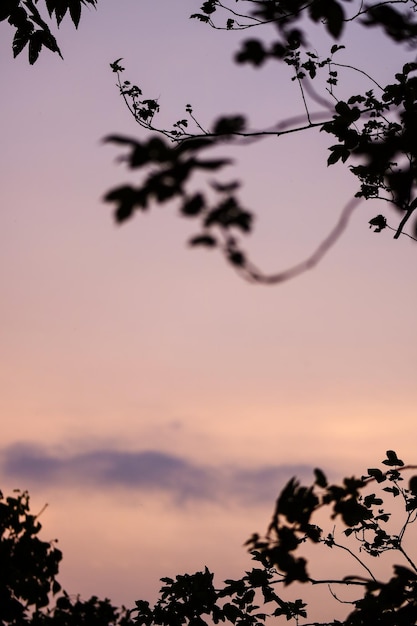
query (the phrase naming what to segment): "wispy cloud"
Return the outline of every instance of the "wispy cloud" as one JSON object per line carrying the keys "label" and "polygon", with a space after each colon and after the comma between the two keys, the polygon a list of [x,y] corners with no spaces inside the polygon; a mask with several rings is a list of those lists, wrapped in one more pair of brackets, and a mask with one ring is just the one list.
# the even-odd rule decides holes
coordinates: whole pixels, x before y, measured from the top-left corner
{"label": "wispy cloud", "polygon": [[284,484],[293,475],[310,480],[312,467],[305,465],[269,465],[250,469],[231,465],[215,466],[203,465],[172,454],[155,450],[143,450],[134,452],[104,448],[62,455],[52,452],[45,447],[20,443],[4,448],[0,453],[0,465],[3,475],[10,479],[16,480],[22,485],[37,486],[62,486],[69,485],[81,488],[96,487],[109,489],[126,488],[151,492],[164,492],[170,494],[176,503],[193,500],[218,501],[227,500],[253,504],[273,501]]}

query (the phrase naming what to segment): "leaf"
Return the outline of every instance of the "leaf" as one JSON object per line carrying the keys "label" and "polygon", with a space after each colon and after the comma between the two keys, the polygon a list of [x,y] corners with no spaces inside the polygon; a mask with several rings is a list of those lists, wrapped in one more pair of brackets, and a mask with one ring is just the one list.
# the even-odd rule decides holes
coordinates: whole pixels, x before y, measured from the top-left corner
{"label": "leaf", "polygon": [[374,505],[375,506],[377,506],[383,504],[383,503],[382,499],[378,498],[377,498],[375,494],[368,494],[364,499],[364,503],[367,508],[369,508]]}
{"label": "leaf", "polygon": [[189,216],[196,216],[201,213],[205,205],[204,196],[200,193],[196,193],[195,195],[185,201],[181,208],[181,214]]}
{"label": "leaf", "polygon": [[218,244],[216,240],[213,236],[209,235],[200,235],[194,237],[189,241],[189,245],[194,246],[202,245],[205,246],[210,247],[214,247]]}
{"label": "leaf", "polygon": [[234,197],[230,197],[221,202],[217,207],[210,211],[206,218],[203,225],[208,226],[218,225],[223,228],[228,228],[235,227],[245,232],[249,232],[251,228],[252,216],[249,212],[242,210]]}
{"label": "leaf", "polygon": [[209,16],[200,14],[192,14],[190,17],[190,19],[197,19],[202,22],[206,22],[205,23],[209,22]]}
{"label": "leaf", "polygon": [[412,494],[417,496],[417,476],[412,476],[409,481],[409,489]]}
{"label": "leaf", "polygon": [[353,122],[359,119],[360,115],[360,110],[356,107],[350,107],[347,103],[343,101],[339,101],[335,106],[335,110],[340,116],[342,121],[347,125],[349,125]]}
{"label": "leaf", "polygon": [[315,470],[314,468],[315,480],[315,484],[316,484],[320,487],[325,488],[327,485],[327,479],[325,475],[322,470],[321,470],[317,468]]}
{"label": "leaf", "polygon": [[345,49],[345,47],[344,45],[340,45],[334,44],[331,48],[331,54],[333,54],[342,49]]}
{"label": "leaf", "polygon": [[244,618],[244,614],[241,609],[240,609],[235,605],[230,603],[226,603],[223,607],[223,611],[224,615],[228,621],[230,621],[234,625],[239,618]]}
{"label": "leaf", "polygon": [[335,0],[317,0],[310,4],[309,12],[312,20],[317,21],[315,22],[321,21],[324,23],[327,30],[335,39],[339,38],[342,32],[344,24],[344,12],[340,4]]}
{"label": "leaf", "polygon": [[49,15],[50,18],[55,9],[55,6],[56,0],[45,0],[45,1]]}
{"label": "leaf", "polygon": [[328,166],[336,163],[337,161],[342,160],[342,162],[346,162],[350,155],[350,150],[346,149],[344,145],[339,144],[332,146],[328,149],[332,152],[328,158],[327,163]]}
{"label": "leaf", "polygon": [[372,518],[372,512],[366,508],[366,507],[359,503],[355,497],[351,497],[345,500],[337,502],[334,507],[335,513],[340,514],[344,523],[348,526],[355,526],[365,520]]}
{"label": "leaf", "polygon": [[229,183],[219,183],[216,181],[211,181],[210,184],[211,185],[213,189],[220,193],[230,193],[237,190],[240,186],[242,184],[238,181],[233,181]]}
{"label": "leaf", "polygon": [[146,208],[146,194],[141,190],[135,189],[129,185],[124,185],[112,190],[105,195],[104,200],[106,202],[116,202],[118,205],[115,212],[115,219],[117,223],[122,223],[131,217],[136,207]]}
{"label": "leaf", "polygon": [[[167,162],[171,160],[172,149],[159,137],[151,137],[151,138],[144,147],[147,153],[147,160],[159,163],[163,163]],[[130,164],[132,168],[142,164],[135,160],[135,155],[132,155],[131,162]],[[139,158],[139,155],[137,154],[138,148],[135,149],[136,158]]]}
{"label": "leaf", "polygon": [[35,63],[39,56],[43,43],[42,39],[43,31],[37,30],[30,36],[29,45],[29,62],[32,66]]}
{"label": "leaf", "polygon": [[[54,6],[54,10],[57,23],[58,27],[59,26],[68,10],[69,6],[68,0],[55,0]],[[74,0],[77,2],[80,0]]]}
{"label": "leaf", "polygon": [[145,99],[147,100],[143,100],[143,104],[147,106],[151,111],[155,111],[159,110],[159,106],[156,100],[154,99]]}
{"label": "leaf", "polygon": [[60,591],[61,590],[61,586],[59,582],[56,580],[54,580],[52,586],[52,592],[54,595]]}
{"label": "leaf", "polygon": [[258,40],[251,39],[243,42],[243,49],[237,54],[235,58],[237,63],[243,63],[247,62],[251,63],[257,67],[261,65],[265,61],[267,54],[261,42]]}
{"label": "leaf", "polygon": [[[311,79],[314,79],[316,75],[316,63],[310,59],[302,65],[303,68],[308,71],[309,74]],[[302,73],[300,73],[296,76],[303,79],[304,75],[301,76]]]}
{"label": "leaf", "polygon": [[16,31],[13,41],[12,45],[13,55],[15,57],[22,51],[29,41],[31,35],[31,31],[25,28],[21,28]]}
{"label": "leaf", "polygon": [[341,35],[343,30],[344,24],[344,12],[340,4],[333,0],[326,0],[327,4],[327,18],[326,27],[329,32],[334,38],[338,39]]}
{"label": "leaf", "polygon": [[387,457],[387,459],[383,460],[382,463],[388,466],[404,466],[404,462],[397,457],[396,452],[392,450],[388,450],[386,453]]}
{"label": "leaf", "polygon": [[386,218],[382,215],[379,215],[373,218],[368,222],[371,229],[374,225],[374,232],[381,232],[387,226],[387,222]]}
{"label": "leaf", "polygon": [[195,167],[205,170],[216,170],[221,168],[234,162],[229,159],[212,159],[210,160],[203,160],[205,161],[195,160],[194,163]]}
{"label": "leaf", "polygon": [[214,134],[223,135],[230,135],[241,132],[245,129],[246,121],[244,117],[240,115],[235,116],[221,117],[216,122],[213,131]]}
{"label": "leaf", "polygon": [[211,14],[215,12],[216,10],[216,4],[217,0],[206,0],[201,7],[202,11],[207,14]]}
{"label": "leaf", "polygon": [[81,15],[81,4],[80,0],[72,0],[69,4],[69,9],[71,18],[76,28],[78,28],[79,23]]}
{"label": "leaf", "polygon": [[132,147],[136,147],[137,145],[141,145],[136,140],[126,137],[118,135],[109,135],[109,136],[104,137],[103,142],[107,142],[120,144],[125,145],[131,145]]}
{"label": "leaf", "polygon": [[115,72],[115,73],[124,71],[125,68],[121,67],[119,64],[120,61],[124,59],[122,58],[120,58],[118,59],[112,63],[110,63],[110,66],[113,72]]}
{"label": "leaf", "polygon": [[306,535],[310,539],[315,543],[317,543],[320,541],[321,535],[323,531],[319,526],[311,524],[308,524],[305,529]]}
{"label": "leaf", "polygon": [[368,471],[368,475],[374,478],[375,478],[376,482],[379,483],[384,482],[386,479],[386,475],[378,468],[372,468],[367,470]]}

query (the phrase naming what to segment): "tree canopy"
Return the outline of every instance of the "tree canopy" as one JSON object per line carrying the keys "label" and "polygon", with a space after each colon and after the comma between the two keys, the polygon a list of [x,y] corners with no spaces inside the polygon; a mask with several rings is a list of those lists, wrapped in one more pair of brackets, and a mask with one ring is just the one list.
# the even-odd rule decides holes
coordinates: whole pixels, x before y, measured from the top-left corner
{"label": "tree canopy", "polygon": [[[69,596],[62,588],[57,578],[62,555],[55,542],[42,541],[38,536],[42,528],[39,518],[42,512],[34,515],[30,510],[30,498],[28,492],[15,490],[14,494],[6,497],[0,492],[0,626],[21,626],[25,625],[40,626],[127,626],[131,623],[124,608],[120,610],[113,606],[108,599],[100,600],[94,596],[86,601],[77,596]],[[52,603],[54,595],[57,599]]]}
{"label": "tree canopy", "polygon": [[[306,487],[293,477],[278,496],[272,518],[265,535],[253,534],[245,544],[256,564],[238,579],[227,579],[220,586],[214,582],[214,575],[207,567],[193,574],[180,574],[173,578],[163,577],[159,598],[153,607],[144,599],[137,600],[131,611],[115,608],[108,599],[100,600],[95,596],[86,601],[62,591],[57,576],[62,555],[55,544],[42,541],[38,537],[41,527],[38,515],[30,513],[28,492],[18,492],[6,498],[0,493],[0,625],[61,626],[128,626],[134,623],[145,626],[207,626],[211,623],[228,623],[238,626],[263,626],[270,617],[308,626],[369,626],[410,626],[417,623],[417,567],[414,555],[408,550],[415,542],[407,540],[417,516],[417,476],[410,474],[417,466],[406,466],[393,450],[388,450],[380,467],[368,468],[362,477],[346,477],[341,484],[330,483],[322,470],[314,469],[314,482]],[[345,617],[324,622],[318,606],[310,606],[301,598],[286,599],[287,591],[295,583],[327,588],[334,604],[347,608]],[[320,577],[313,577],[310,570],[315,564],[306,555],[309,544],[347,554],[352,567],[341,576],[321,568]],[[388,562],[381,571],[381,559],[393,552],[400,561],[391,568]],[[355,599],[346,599],[342,593],[347,587],[355,591]],[[371,565],[374,558],[377,563],[376,569]],[[301,594],[304,587],[296,587]]]}

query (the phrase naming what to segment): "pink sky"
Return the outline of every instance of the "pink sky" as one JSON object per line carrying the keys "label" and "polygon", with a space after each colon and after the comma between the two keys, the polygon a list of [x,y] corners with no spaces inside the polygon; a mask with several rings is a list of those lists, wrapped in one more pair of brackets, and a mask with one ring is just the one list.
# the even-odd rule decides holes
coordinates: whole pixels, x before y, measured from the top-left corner
{"label": "pink sky", "polygon": [[[0,264],[1,391],[2,441],[0,453],[1,489],[30,488],[35,509],[50,503],[42,518],[47,538],[57,536],[64,553],[61,579],[71,593],[106,595],[131,606],[135,599],[153,596],[162,576],[209,566],[224,577],[238,575],[249,563],[241,544],[253,532],[265,529],[275,496],[291,474],[300,473],[308,480],[309,467],[321,466],[334,476],[361,471],[383,459],[386,448],[394,448],[404,460],[415,463],[416,411],[416,244],[404,236],[395,242],[387,231],[375,236],[368,228],[368,220],[386,208],[367,202],[356,211],[344,236],[315,270],[279,287],[257,287],[243,282],[215,253],[188,249],[184,242],[195,229],[177,218],[175,210],[157,208],[121,227],[114,226],[110,206],[100,201],[106,190],[135,177],[114,162],[119,151],[100,142],[110,132],[144,137],[121,103],[108,63],[123,56],[127,79],[137,82],[150,97],[160,97],[163,121],[181,119],[187,102],[207,125],[220,113],[248,112],[255,128],[303,110],[295,87],[286,72],[272,65],[262,70],[234,66],[231,59],[241,35],[212,31],[187,17],[198,8],[194,0],[179,3],[101,0],[98,12],[87,10],[77,33],[68,23],[59,30],[65,61],[45,51],[32,68],[24,55],[12,60],[10,33],[2,23],[0,66],[4,83],[0,98],[2,114]],[[341,210],[356,189],[356,181],[344,166],[326,167],[328,137],[313,132],[279,142],[274,138],[244,150],[231,150],[238,161],[230,176],[244,178],[243,201],[259,215],[248,249],[265,270],[276,271],[307,257],[333,226]],[[393,53],[380,62],[379,38],[355,41],[355,59],[381,81],[389,82],[399,60]]]}

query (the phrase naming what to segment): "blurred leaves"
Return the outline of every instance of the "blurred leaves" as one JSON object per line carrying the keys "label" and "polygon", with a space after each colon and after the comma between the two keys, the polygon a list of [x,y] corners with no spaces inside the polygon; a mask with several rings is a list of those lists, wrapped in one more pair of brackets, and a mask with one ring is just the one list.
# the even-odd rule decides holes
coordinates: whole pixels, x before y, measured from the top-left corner
{"label": "blurred leaves", "polygon": [[[351,211],[349,202],[335,227],[307,260],[285,271],[267,277],[248,258],[236,236],[228,232],[231,228],[246,234],[252,232],[255,215],[242,207],[236,193],[240,181],[207,181],[212,190],[227,197],[218,202],[202,185],[200,176],[197,189],[192,183],[198,171],[218,171],[231,162],[225,158],[197,159],[200,150],[217,147],[226,142],[244,143],[245,139],[302,132],[314,126],[333,137],[326,162],[328,166],[348,164],[351,173],[358,178],[360,186],[354,197],[360,199],[380,199],[391,204],[402,215],[396,229],[388,225],[383,214],[369,220],[369,226],[379,233],[386,228],[394,230],[396,239],[417,211],[417,74],[417,62],[407,62],[395,76],[395,81],[383,87],[362,69],[334,60],[342,52],[347,55],[349,40],[346,30],[352,21],[365,29],[376,26],[383,27],[386,38],[396,43],[400,41],[414,42],[417,27],[413,15],[384,3],[352,9],[348,17],[346,2],[335,0],[315,0],[305,5],[301,0],[253,3],[247,10],[231,1],[210,0],[201,4],[199,13],[193,13],[191,17],[212,27],[228,31],[257,27],[267,23],[274,25],[279,38],[266,41],[261,38],[250,37],[243,40],[235,56],[236,64],[251,64],[256,70],[269,61],[287,64],[292,73],[291,81],[297,81],[306,119],[298,125],[292,120],[281,120],[271,129],[251,130],[244,114],[220,115],[208,129],[196,116],[190,103],[185,106],[186,117],[177,118],[171,128],[158,126],[159,99],[143,97],[141,88],[120,78],[125,69],[120,65],[121,57],[109,65],[117,75],[120,93],[139,126],[156,134],[147,143],[113,136],[113,142],[130,146],[132,152],[122,159],[132,168],[155,164],[153,171],[138,187],[125,186],[106,194],[105,200],[118,202],[115,215],[118,222],[131,218],[136,208],[141,210],[156,203],[178,200],[180,216],[199,218],[203,230],[189,241],[192,246],[218,247],[228,262],[249,280],[269,284],[286,280],[313,266],[341,234],[347,223],[343,213]],[[336,90],[342,80],[341,67],[366,77],[372,87],[363,93],[355,93],[344,100],[337,97]],[[330,38],[337,41],[344,34],[344,44],[331,43],[328,55],[322,56],[308,44],[309,23],[324,29]],[[312,101],[324,105],[323,122],[313,122],[310,111]],[[334,100],[323,97],[312,84],[320,77],[325,78],[326,90]],[[347,519],[355,519],[355,514],[346,504],[344,513]],[[412,229],[417,236],[417,219]],[[151,141],[155,154],[151,155]],[[161,140],[168,139],[172,146]]]}
{"label": "blurred leaves", "polygon": [[[132,169],[143,169],[142,183],[136,187],[129,185],[122,185],[108,192],[104,197],[104,201],[116,203],[115,216],[116,222],[121,223],[131,218],[136,210],[144,210],[150,207],[152,203],[163,203],[174,201],[178,202],[180,215],[187,218],[198,219],[202,230],[189,240],[190,246],[218,247],[222,249],[225,257],[232,265],[243,267],[245,263],[245,257],[239,247],[235,237],[230,235],[232,231],[243,233],[251,232],[253,218],[251,213],[242,207],[236,193],[240,184],[236,181],[227,182],[212,180],[210,184],[212,192],[209,196],[201,192],[189,192],[188,187],[192,182],[193,176],[201,172],[216,172],[231,163],[229,159],[204,157],[199,159],[198,153],[214,146],[214,140],[197,139],[183,142],[178,147],[170,145],[161,137],[153,137],[144,142],[118,135],[111,135],[104,141],[128,148],[127,154],[118,159]],[[218,124],[223,133],[227,132],[231,125],[235,128],[243,122],[233,119],[220,120]]]}

